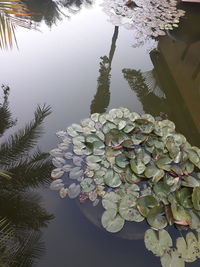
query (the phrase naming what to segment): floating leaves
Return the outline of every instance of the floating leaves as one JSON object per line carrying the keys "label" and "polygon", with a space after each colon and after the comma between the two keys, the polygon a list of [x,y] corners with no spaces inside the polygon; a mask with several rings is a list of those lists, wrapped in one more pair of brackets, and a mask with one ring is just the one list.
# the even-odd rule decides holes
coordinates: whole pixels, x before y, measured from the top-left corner
{"label": "floating leaves", "polygon": [[114,209],[109,209],[105,211],[104,212],[101,219],[102,226],[109,232],[114,233],[119,232],[123,227],[125,222],[123,218],[116,213],[118,212]]}
{"label": "floating leaves", "polygon": [[81,204],[88,200],[94,208],[100,201],[104,210],[101,219],[102,226],[108,231],[112,233],[118,232],[123,228],[126,221],[130,223],[146,221],[151,228],[145,234],[145,246],[160,258],[162,266],[170,266],[175,267],[184,266],[185,262],[195,261],[200,255],[200,239],[191,233],[177,239],[176,248],[173,247],[172,239],[164,229],[167,225],[173,225],[179,229],[185,228],[200,232],[200,150],[190,145],[184,136],[176,132],[174,123],[168,120],[156,120],[149,114],[140,115],[125,108],[117,108],[103,114],[93,113],[90,118],[82,120],[80,124],[73,124],[63,131],[56,133],[60,140],[58,147],[50,151],[55,169],[51,172],[52,181],[50,188],[58,191],[61,198],[78,198]]}
{"label": "floating leaves", "polygon": [[[125,28],[133,30],[136,39],[146,39],[149,37],[154,37],[161,36],[165,35],[167,30],[172,30],[178,26],[180,17],[184,16],[185,11],[177,9],[178,1],[174,0],[163,0],[158,2],[157,0],[137,0],[133,1],[121,0],[104,0],[102,6],[103,6],[103,10],[109,17],[110,22],[117,26],[124,26]],[[152,117],[148,116],[143,116],[143,118],[153,122]]]}
{"label": "floating leaves", "polygon": [[173,245],[172,239],[166,230],[160,230],[157,234],[154,230],[150,229],[145,232],[145,236],[144,239],[146,248],[151,251],[157,256],[159,256],[161,261],[161,265],[164,267],[172,266],[173,267],[183,267],[185,266],[185,262],[193,262],[198,258],[200,258],[200,236],[197,237],[194,233],[190,232],[187,233],[185,238],[183,237],[178,237],[176,241],[176,249]]}

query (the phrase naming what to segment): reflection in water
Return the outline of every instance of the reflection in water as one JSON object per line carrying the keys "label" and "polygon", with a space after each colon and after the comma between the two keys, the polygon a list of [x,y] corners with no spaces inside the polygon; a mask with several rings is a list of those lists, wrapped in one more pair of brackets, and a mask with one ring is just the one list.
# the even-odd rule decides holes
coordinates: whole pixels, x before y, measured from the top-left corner
{"label": "reflection in water", "polygon": [[[32,149],[37,145],[37,139],[41,136],[42,132],[41,126],[44,120],[50,113],[50,107],[46,106],[38,106],[34,115],[34,119],[30,122],[22,129],[18,131],[7,139],[1,142],[0,149],[0,169],[11,172],[12,179],[7,179],[0,176],[0,218],[6,218],[1,220],[0,225],[0,235],[4,242],[0,242],[0,266],[20,266],[29,267],[44,253],[44,245],[41,239],[40,227],[45,227],[52,218],[41,205],[41,201],[40,196],[36,193],[29,190],[46,184],[51,170],[51,163],[47,153],[44,153],[37,149],[32,153]],[[8,106],[8,98],[9,88],[4,86],[4,100],[0,107],[1,120],[0,123],[1,135],[3,136],[8,128],[12,127],[15,121],[11,117],[11,113]],[[7,231],[12,232],[9,236]]]}
{"label": "reflection in water", "polygon": [[[197,22],[200,18],[199,12],[197,12],[195,7],[194,12],[191,8],[189,15],[183,19],[178,29],[170,34],[171,38],[173,35],[173,40],[169,37],[161,38],[158,43],[158,48],[151,51],[150,55],[154,68],[147,77],[147,73],[143,73],[139,71],[127,69],[123,70],[124,77],[128,82],[132,90],[135,91],[143,106],[144,111],[155,116],[162,112],[166,113],[176,124],[178,131],[182,132],[188,139],[193,144],[199,145],[200,122],[199,117],[199,110],[200,94],[199,90],[200,86],[200,56],[199,52],[200,48],[200,31]],[[155,91],[151,86],[156,84],[159,86],[154,86]],[[158,94],[158,88],[160,89]]]}
{"label": "reflection in water", "polygon": [[[158,87],[157,83],[153,74],[155,72],[148,73],[148,79],[146,73],[142,73],[139,69],[138,71],[129,69],[123,69],[122,71],[124,75],[124,77],[128,82],[131,89],[136,92],[137,96],[142,104],[145,113],[149,113],[153,115],[153,116],[157,116],[160,112],[168,113],[170,109],[171,108],[167,105],[167,101],[164,95],[159,91],[158,92]],[[156,89],[156,93],[155,94],[155,89]],[[152,85],[154,85],[153,87],[152,89]]]}
{"label": "reflection in water", "polygon": [[27,28],[32,28],[32,26],[29,20],[29,15],[26,7],[22,1],[23,0],[3,0],[5,1],[0,1],[0,48],[3,49],[7,49],[8,47],[12,48],[15,43],[17,46],[17,42],[15,34],[15,26],[19,26]]}
{"label": "reflection in water", "polygon": [[36,22],[41,22],[43,21],[50,27],[54,24],[59,20],[61,20],[63,16],[68,17],[70,17],[68,15],[64,14],[61,10],[62,8],[66,9],[69,13],[74,14],[81,10],[81,9],[83,5],[88,6],[92,5],[93,1],[87,0],[60,0],[56,1],[50,0],[42,0],[44,1],[38,0],[24,0],[24,4],[25,2],[31,14],[31,19]]}
{"label": "reflection in water", "polygon": [[8,86],[2,85],[3,93],[3,103],[0,103],[0,138],[6,130],[13,126],[17,122],[11,118],[11,113],[9,109],[8,102],[8,97],[10,89]]}
{"label": "reflection in water", "polygon": [[109,55],[109,57],[105,56],[101,57],[100,67],[99,72],[100,74],[98,78],[98,83],[97,92],[93,99],[90,107],[91,113],[101,113],[105,112],[109,104],[110,100],[110,92],[109,90],[110,86],[110,82],[111,74],[110,76],[112,62],[116,47],[116,43],[118,36],[118,26],[115,26],[110,50]]}
{"label": "reflection in water", "polygon": [[50,28],[54,23],[55,25],[56,21],[61,19],[61,12],[57,3],[51,0],[42,0],[44,1],[36,0],[24,0],[31,14],[31,20],[35,21],[36,22],[41,22],[43,19]]}

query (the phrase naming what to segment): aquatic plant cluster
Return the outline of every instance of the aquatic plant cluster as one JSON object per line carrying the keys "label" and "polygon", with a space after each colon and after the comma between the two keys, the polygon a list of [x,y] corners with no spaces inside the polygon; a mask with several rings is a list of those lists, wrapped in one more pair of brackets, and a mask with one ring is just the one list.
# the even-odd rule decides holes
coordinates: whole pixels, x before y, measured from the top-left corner
{"label": "aquatic plant cluster", "polygon": [[116,233],[122,229],[126,221],[133,222],[140,222],[144,220],[154,229],[160,230],[169,225],[175,225],[179,227],[186,227],[199,231],[200,225],[200,149],[189,144],[184,136],[176,132],[174,123],[167,119],[155,118],[149,114],[140,115],[125,108],[118,108],[102,114],[95,113],[89,118],[82,120],[80,124],[73,124],[64,131],[58,131],[57,135],[61,141],[56,149],[50,150],[55,168],[51,175],[54,180],[51,184],[51,189],[58,190],[61,198],[67,197],[74,198],[78,197],[81,203],[90,200],[95,207],[101,199],[102,206],[105,210],[102,215],[101,220],[102,226],[109,232]]}
{"label": "aquatic plant cluster", "polygon": [[166,30],[171,30],[177,27],[179,22],[180,18],[185,15],[185,11],[177,9],[178,0],[160,0],[162,1],[154,0],[117,0],[104,0],[103,4],[102,4],[104,12],[108,15],[110,20],[114,25],[119,26],[124,26],[125,28],[134,30],[136,39],[144,36],[151,36],[155,37],[165,35]]}

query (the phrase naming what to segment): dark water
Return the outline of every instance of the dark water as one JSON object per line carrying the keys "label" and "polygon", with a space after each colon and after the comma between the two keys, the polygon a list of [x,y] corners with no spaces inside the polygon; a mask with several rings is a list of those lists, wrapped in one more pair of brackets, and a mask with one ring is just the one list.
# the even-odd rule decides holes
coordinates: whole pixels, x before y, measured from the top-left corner
{"label": "dark water", "polygon": [[[6,131],[7,135],[22,127],[33,118],[33,114],[37,104],[48,103],[52,108],[52,113],[45,121],[45,133],[39,141],[40,148],[45,152],[57,146],[57,139],[54,134],[58,130],[64,129],[71,124],[89,116],[91,112],[103,112],[111,108],[123,106],[140,113],[149,113],[156,116],[161,112],[166,113],[170,119],[174,121],[177,126],[177,130],[185,135],[192,144],[200,146],[200,32],[199,28],[200,14],[200,5],[184,5],[188,12],[179,29],[158,40],[157,48],[152,50],[146,45],[136,48],[132,47],[134,40],[131,31],[121,28],[115,27],[109,23],[98,2],[93,3],[85,1],[82,6],[80,1],[69,1],[67,5],[60,10],[55,2],[32,0],[27,2],[32,14],[32,19],[37,22],[37,30],[29,30],[18,28],[17,35],[19,50],[15,49],[11,51],[0,51],[1,73],[0,83],[10,85],[9,105],[13,118],[17,118],[17,125]],[[37,263],[37,267],[127,267],[160,266],[159,259],[145,249],[143,240],[128,240],[120,238],[105,232],[88,221],[75,203],[69,199],[61,200],[56,193],[47,189],[36,189],[43,198],[43,205],[49,213],[54,215],[47,228],[42,229],[46,253]],[[104,65],[108,58],[110,66],[105,72]],[[198,261],[187,266],[200,266]],[[62,10],[66,15],[61,14]]]}

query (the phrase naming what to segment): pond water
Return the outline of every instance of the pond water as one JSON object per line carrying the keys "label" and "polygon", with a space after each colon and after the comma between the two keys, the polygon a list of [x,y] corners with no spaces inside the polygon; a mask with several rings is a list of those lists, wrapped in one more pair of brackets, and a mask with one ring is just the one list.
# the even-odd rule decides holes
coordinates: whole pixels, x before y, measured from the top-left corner
{"label": "pond water", "polygon": [[[6,132],[7,136],[23,126],[32,119],[37,104],[47,103],[52,109],[52,113],[45,121],[44,128],[46,133],[39,139],[39,145],[42,151],[48,151],[57,146],[56,131],[64,129],[74,122],[79,123],[81,119],[89,117],[92,112],[103,112],[112,108],[122,106],[139,113],[149,113],[156,117],[162,112],[175,122],[178,131],[184,134],[193,145],[200,146],[200,40],[199,22],[200,18],[200,5],[183,4],[183,6],[188,12],[178,29],[159,39],[156,45],[153,41],[138,47],[134,47],[135,40],[131,31],[121,27],[115,27],[108,21],[108,17],[103,13],[99,1],[83,3],[76,1],[71,1],[66,7],[59,10],[55,2],[31,0],[29,4],[30,11],[34,14],[32,19],[37,23],[37,30],[32,30],[17,28],[16,34],[19,48],[8,51],[0,51],[1,69],[0,83],[10,85],[9,105],[13,118],[17,120],[17,124]],[[108,233],[92,224],[80,210],[74,201],[67,199],[61,200],[56,193],[48,189],[39,188],[38,192],[42,197],[44,206],[48,212],[54,215],[54,219],[50,221],[48,227],[42,229],[46,253],[37,263],[36,267],[99,267],[160,266],[159,258],[154,257],[152,253],[146,250],[142,239],[137,239],[136,229],[136,240],[124,239]],[[106,59],[110,61],[110,68],[105,70]],[[199,266],[199,260],[187,266]]]}

